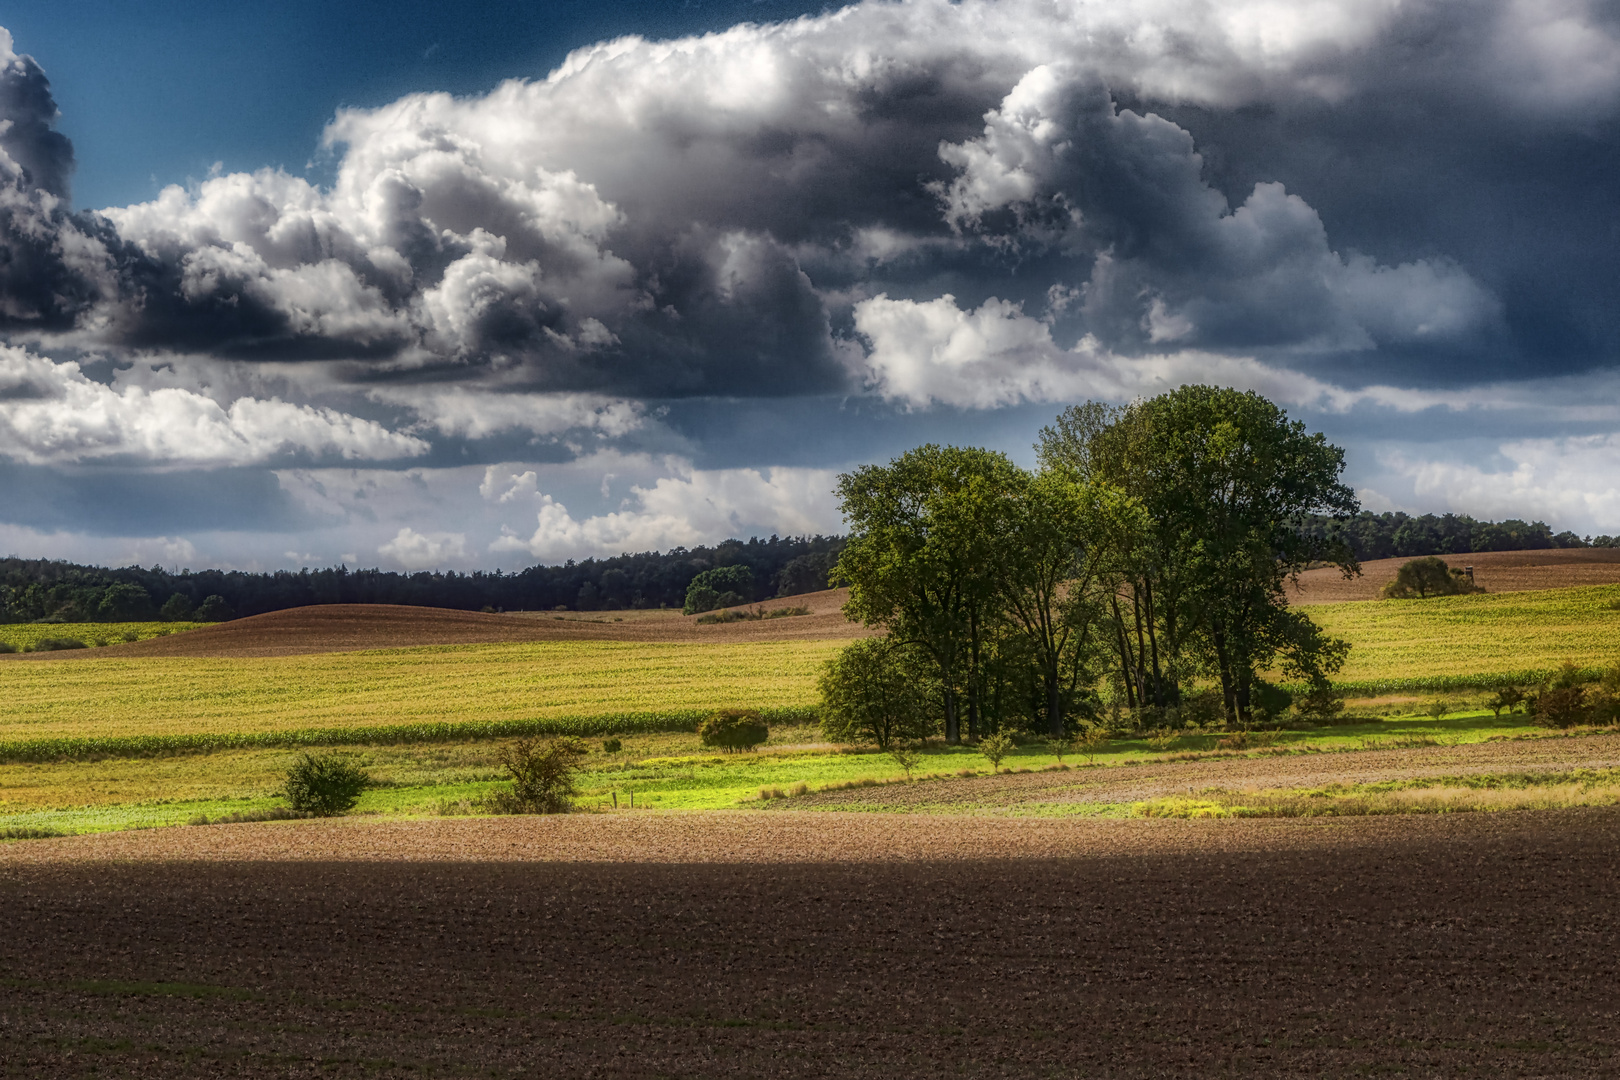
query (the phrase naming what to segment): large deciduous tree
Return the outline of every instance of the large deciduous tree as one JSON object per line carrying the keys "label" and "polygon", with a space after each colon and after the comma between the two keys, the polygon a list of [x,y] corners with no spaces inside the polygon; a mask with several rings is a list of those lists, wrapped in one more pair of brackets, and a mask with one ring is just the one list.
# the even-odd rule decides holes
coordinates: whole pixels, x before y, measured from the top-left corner
{"label": "large deciduous tree", "polygon": [[885,466],[865,466],[839,477],[837,491],[851,533],[833,571],[833,580],[851,587],[845,613],[867,625],[883,627],[895,641],[915,648],[927,656],[937,672],[947,742],[961,741],[960,702],[962,686],[972,684],[977,647],[996,593],[995,562],[1007,556],[993,527],[999,497],[1013,482],[1018,470],[1005,455],[981,449],[927,445],[908,452]]}
{"label": "large deciduous tree", "polygon": [[1323,636],[1304,614],[1287,609],[1285,582],[1311,564],[1332,563],[1349,575],[1360,571],[1347,545],[1304,528],[1311,514],[1346,519],[1358,510],[1355,494],[1340,481],[1344,453],[1257,394],[1204,386],[1190,386],[1118,409],[1093,403],[1069,409],[1040,439],[1042,465],[1067,467],[1083,478],[1111,483],[1140,500],[1151,525],[1130,559],[1124,560],[1119,593],[1129,610],[1115,613],[1123,681],[1133,704],[1165,704],[1164,693],[1188,673],[1180,666],[1194,659],[1219,680],[1229,720],[1248,721],[1258,674],[1279,664],[1290,674],[1320,682],[1343,662],[1344,646]]}

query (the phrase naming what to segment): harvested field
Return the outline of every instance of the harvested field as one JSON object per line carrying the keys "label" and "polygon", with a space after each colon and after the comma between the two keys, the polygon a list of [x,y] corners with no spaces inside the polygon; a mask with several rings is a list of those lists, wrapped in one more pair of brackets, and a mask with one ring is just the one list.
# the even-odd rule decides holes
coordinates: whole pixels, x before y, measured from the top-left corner
{"label": "harvested field", "polygon": [[812,640],[859,637],[866,631],[844,618],[840,610],[848,590],[832,590],[764,602],[759,608],[809,607],[808,615],[704,625],[675,611],[640,611],[488,614],[446,609],[388,605],[321,605],[271,612],[162,637],[93,650],[18,655],[5,660],[57,660],[65,658],[124,658],[171,657],[236,659],[421,646],[568,641],[679,642],[683,643]]}
{"label": "harvested field", "polygon": [[[1476,583],[1492,593],[1556,589],[1620,583],[1620,548],[1586,548],[1507,552],[1484,552],[1441,556],[1453,567],[1474,566]],[[1409,558],[1391,558],[1362,563],[1362,576],[1347,580],[1334,568],[1310,570],[1301,575],[1297,588],[1290,588],[1290,602],[1301,605],[1377,599],[1383,587],[1391,581]]]}
{"label": "harvested field", "polygon": [[348,822],[226,826],[11,844],[1,848],[0,1069],[17,1076],[734,1076],[738,1077],[1081,1076],[1609,1076],[1617,1069],[1616,810],[1331,822],[1096,822],[819,814],[691,815],[365,824]]}

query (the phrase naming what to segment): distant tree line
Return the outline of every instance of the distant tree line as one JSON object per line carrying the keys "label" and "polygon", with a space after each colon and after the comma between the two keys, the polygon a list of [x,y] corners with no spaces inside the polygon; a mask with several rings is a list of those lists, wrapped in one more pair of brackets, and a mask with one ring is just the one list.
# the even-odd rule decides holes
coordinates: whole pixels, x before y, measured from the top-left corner
{"label": "distant tree line", "polygon": [[1620,537],[1605,535],[1582,537],[1568,530],[1556,533],[1543,521],[1527,522],[1515,518],[1492,523],[1457,514],[1411,516],[1403,512],[1372,513],[1364,511],[1345,522],[1312,515],[1305,529],[1314,536],[1343,540],[1359,561],[1482,552],[1597,547],[1620,547]]}
{"label": "distant tree line", "polygon": [[744,603],[824,589],[843,544],[842,538],[820,536],[734,540],[713,545],[567,562],[559,566],[533,566],[517,572],[423,572],[410,574],[348,567],[265,573],[130,567],[111,569],[50,560],[0,559],[0,621],[137,621],[157,618],[217,620],[308,605],[350,603],[417,605],[467,610],[606,610],[684,606],[691,581],[706,571],[729,567],[741,568],[727,575],[728,592]]}

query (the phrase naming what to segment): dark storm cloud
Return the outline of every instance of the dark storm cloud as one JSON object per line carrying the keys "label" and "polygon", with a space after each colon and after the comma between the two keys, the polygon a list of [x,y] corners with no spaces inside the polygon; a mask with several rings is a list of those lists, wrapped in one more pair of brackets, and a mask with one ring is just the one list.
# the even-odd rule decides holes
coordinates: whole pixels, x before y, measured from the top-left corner
{"label": "dark storm cloud", "polygon": [[[1613,362],[1620,324],[1615,230],[1619,41],[1614,10],[1583,4],[1326,4],[1304,9],[1181,0],[1095,8],[1018,0],[916,0],[667,43],[627,39],[579,51],[546,81],[511,82],[482,97],[415,94],[378,109],[340,112],[326,135],[339,163],[329,190],[277,171],[218,176],[139,205],[71,218],[59,203],[71,161],[42,72],[13,54],[0,95],[8,127],[0,300],[11,327],[63,334],[81,348],[167,350],[231,360],[309,362],[325,386],[423,388],[412,407],[433,423],[430,388],[460,385],[492,394],[585,394],[633,400],[694,396],[773,397],[871,390],[903,402],[987,405],[1126,385],[1108,372],[1133,359],[1190,355],[1252,357],[1341,385],[1429,383],[1574,371]],[[1001,390],[969,394],[964,372]]]}

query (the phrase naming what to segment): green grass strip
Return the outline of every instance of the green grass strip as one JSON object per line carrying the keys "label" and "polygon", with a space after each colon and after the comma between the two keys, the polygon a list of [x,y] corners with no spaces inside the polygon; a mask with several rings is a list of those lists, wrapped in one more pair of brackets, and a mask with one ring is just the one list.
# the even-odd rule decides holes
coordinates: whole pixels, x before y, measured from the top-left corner
{"label": "green grass strip", "polygon": [[[526,736],[585,736],[694,731],[710,710],[671,711],[567,717],[313,728],[263,732],[70,737],[0,741],[0,763],[41,762],[113,757],[143,757],[255,748],[290,748],[348,745],[389,745],[450,742]],[[803,724],[817,721],[817,709],[803,706],[767,708],[758,711],[768,724]]]}
{"label": "green grass strip", "polygon": [[[1527,669],[1507,672],[1340,680],[1332,681],[1335,688],[1348,693],[1369,695],[1406,692],[1430,692],[1439,693],[1472,690],[1496,690],[1511,686],[1526,687],[1541,684],[1558,672],[1554,669]],[[1579,669],[1582,681],[1597,681],[1611,668],[1604,666],[1586,666]],[[1309,691],[1308,684],[1290,684],[1285,687],[1296,695]]]}

